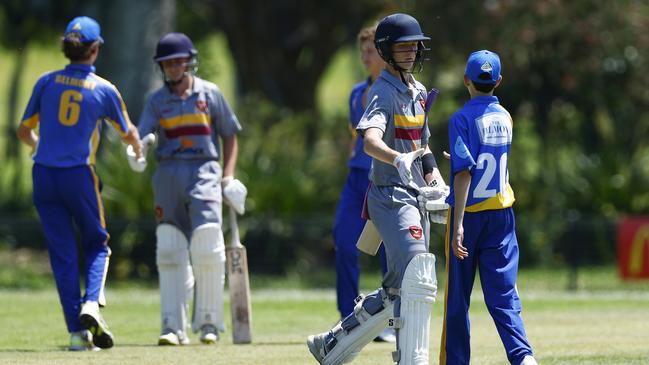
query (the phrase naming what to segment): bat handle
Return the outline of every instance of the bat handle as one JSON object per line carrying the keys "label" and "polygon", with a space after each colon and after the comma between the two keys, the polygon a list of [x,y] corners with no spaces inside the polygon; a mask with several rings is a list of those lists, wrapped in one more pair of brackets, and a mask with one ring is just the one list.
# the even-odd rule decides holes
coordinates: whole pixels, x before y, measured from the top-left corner
{"label": "bat handle", "polygon": [[229,208],[229,220],[231,231],[231,246],[234,247],[238,247],[242,246],[241,242],[240,241],[239,233],[237,221],[237,214],[233,208]]}

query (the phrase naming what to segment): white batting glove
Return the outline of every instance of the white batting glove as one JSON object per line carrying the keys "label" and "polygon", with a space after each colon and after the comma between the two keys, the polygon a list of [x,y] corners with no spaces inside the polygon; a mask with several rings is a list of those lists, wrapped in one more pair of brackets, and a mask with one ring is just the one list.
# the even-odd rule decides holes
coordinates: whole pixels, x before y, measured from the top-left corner
{"label": "white batting glove", "polygon": [[420,188],[420,193],[417,198],[421,210],[429,212],[429,218],[432,223],[442,224],[446,224],[449,206],[445,201],[450,192],[450,187],[446,185],[441,186],[428,186]]}
{"label": "white batting glove", "polygon": [[424,152],[424,148],[422,148],[415,151],[407,153],[402,153],[397,156],[392,163],[397,169],[401,179],[405,186],[413,186],[414,184],[411,171],[412,164],[416,158],[422,156]]}
{"label": "white batting glove", "polygon": [[448,186],[437,187],[427,186],[419,188],[419,194],[417,198],[419,205],[422,210],[435,211],[449,208],[445,201],[446,198],[449,194],[450,190]]}
{"label": "white batting glove", "polygon": [[222,185],[224,201],[236,211],[239,215],[243,215],[245,211],[245,202],[247,195],[247,189],[243,183],[237,179],[232,176],[225,176],[222,180]]}
{"label": "white batting glove", "polygon": [[147,165],[146,156],[148,149],[151,145],[155,143],[156,138],[155,134],[151,133],[145,136],[141,141],[142,145],[142,156],[138,159],[133,149],[132,145],[128,145],[126,149],[127,159],[132,170],[136,172],[143,172],[146,168]]}

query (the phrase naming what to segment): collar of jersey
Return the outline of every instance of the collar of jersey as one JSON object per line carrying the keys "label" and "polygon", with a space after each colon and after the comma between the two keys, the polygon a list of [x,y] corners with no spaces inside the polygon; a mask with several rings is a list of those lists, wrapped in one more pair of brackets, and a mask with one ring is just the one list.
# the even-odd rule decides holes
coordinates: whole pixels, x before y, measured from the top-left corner
{"label": "collar of jersey", "polygon": [[[202,86],[202,80],[194,75],[193,77],[192,90],[192,95],[194,95],[200,92],[200,88],[204,87]],[[179,95],[174,94],[169,87],[164,86],[164,88],[171,97],[175,97],[179,99],[181,99]]]}
{"label": "collar of jersey", "polygon": [[77,63],[72,63],[67,65],[66,64],[65,70],[75,70],[87,72],[95,72],[95,70],[96,70],[94,65],[81,64]]}
{"label": "collar of jersey", "polygon": [[480,95],[482,96],[477,96],[468,101],[467,104],[488,104],[496,102],[496,103],[499,102],[498,97],[493,95],[491,96],[484,96]]}
{"label": "collar of jersey", "polygon": [[[385,69],[381,71],[380,78],[384,79],[391,84],[399,91],[402,93],[409,93],[409,90],[407,86],[403,83],[401,79],[396,77],[386,70]],[[410,78],[413,75],[409,75]],[[413,80],[414,82],[414,77]]]}

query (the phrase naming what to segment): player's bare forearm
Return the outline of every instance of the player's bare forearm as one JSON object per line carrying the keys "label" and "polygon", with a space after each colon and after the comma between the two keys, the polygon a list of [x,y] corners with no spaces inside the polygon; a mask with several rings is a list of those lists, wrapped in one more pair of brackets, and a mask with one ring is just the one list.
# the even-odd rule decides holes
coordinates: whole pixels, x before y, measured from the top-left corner
{"label": "player's bare forearm", "polygon": [[383,135],[383,131],[378,128],[370,128],[365,131],[364,136],[364,151],[370,156],[385,163],[392,164],[395,159],[399,154],[398,152],[388,147],[382,139]]}
{"label": "player's bare forearm", "polygon": [[238,153],[238,143],[236,134],[223,139],[223,176],[234,176],[234,172],[236,165]]}
{"label": "player's bare forearm", "polygon": [[136,160],[142,157],[142,146],[138,131],[132,124],[123,139],[126,143],[132,146],[136,156]]}
{"label": "player's bare forearm", "polygon": [[26,127],[26,126],[21,124],[18,128],[17,132],[17,136],[20,141],[29,146],[34,149],[38,142],[38,137],[34,131],[30,128]]}
{"label": "player's bare forearm", "polygon": [[468,196],[468,192],[471,181],[471,176],[469,170],[464,170],[456,173],[454,181],[454,198],[455,202],[454,213],[455,227],[462,224]]}
{"label": "player's bare forearm", "polygon": [[469,170],[464,170],[455,174],[454,181],[454,193],[455,204],[454,209],[453,242],[453,250],[455,255],[460,259],[467,257],[468,253],[466,249],[463,245],[464,232],[463,227],[463,221],[469,189],[471,182],[471,175]]}

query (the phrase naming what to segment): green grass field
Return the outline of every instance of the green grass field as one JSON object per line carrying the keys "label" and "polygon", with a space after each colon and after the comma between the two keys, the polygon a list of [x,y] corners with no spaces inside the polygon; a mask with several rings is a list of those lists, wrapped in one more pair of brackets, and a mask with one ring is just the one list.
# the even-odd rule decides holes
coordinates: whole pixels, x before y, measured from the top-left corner
{"label": "green grass field", "polygon": [[[296,281],[258,279],[253,289],[253,318],[254,336],[252,345],[232,345],[230,332],[215,346],[199,345],[196,334],[191,336],[192,344],[186,347],[162,348],[155,345],[159,329],[159,307],[157,290],[142,286],[109,288],[109,305],[103,312],[116,337],[116,347],[96,353],[72,353],[65,351],[68,339],[55,289],[49,287],[35,290],[0,289],[0,328],[4,329],[0,341],[0,364],[266,364],[315,364],[305,345],[306,335],[326,330],[336,321],[335,292],[331,289],[303,289]],[[580,291],[568,292],[561,287],[565,273],[549,270],[526,271],[522,273],[519,288],[524,307],[523,313],[528,334],[541,364],[582,364],[621,365],[649,363],[649,325],[649,285],[645,283],[622,283],[617,281],[613,268],[587,270],[580,273]],[[471,312],[472,326],[472,363],[484,365],[508,363],[493,324],[486,310],[478,287],[474,293]],[[392,364],[390,354],[394,345],[372,343],[365,348],[354,364]],[[441,301],[435,305],[431,325],[431,364],[437,364],[443,307]],[[375,275],[363,276],[361,286],[368,288],[379,278]],[[226,321],[230,323],[228,306]],[[444,298],[441,291],[437,298]]]}

